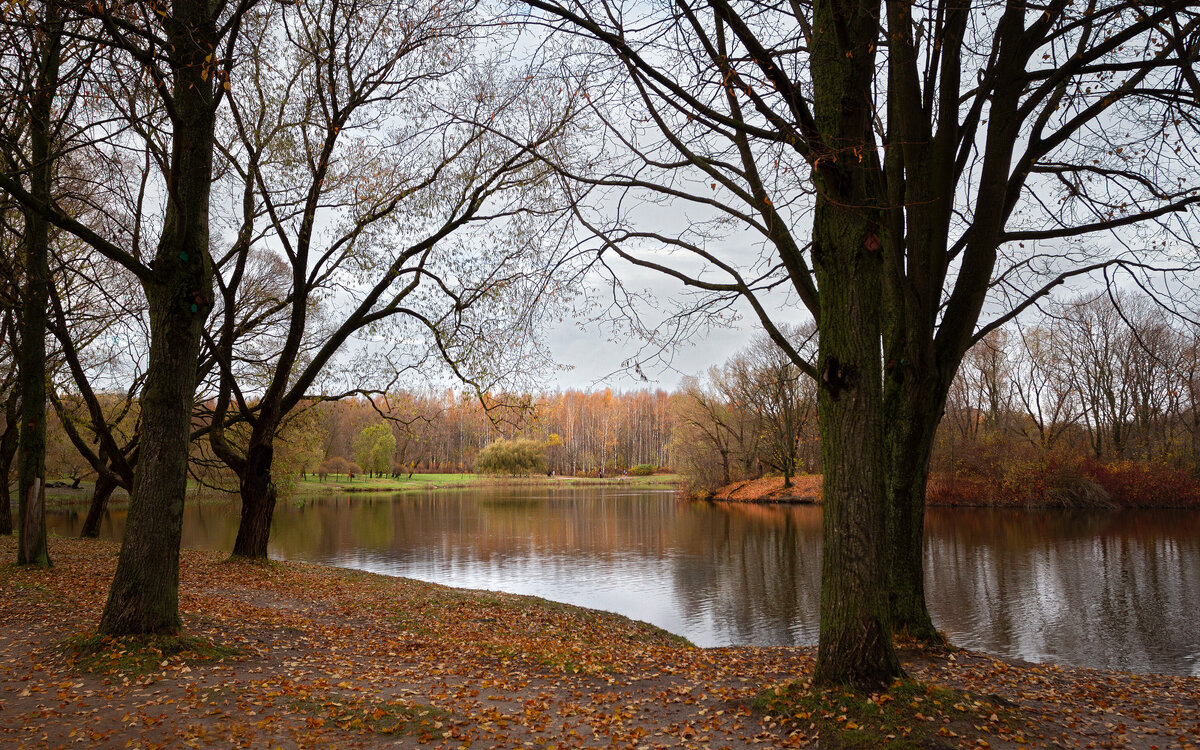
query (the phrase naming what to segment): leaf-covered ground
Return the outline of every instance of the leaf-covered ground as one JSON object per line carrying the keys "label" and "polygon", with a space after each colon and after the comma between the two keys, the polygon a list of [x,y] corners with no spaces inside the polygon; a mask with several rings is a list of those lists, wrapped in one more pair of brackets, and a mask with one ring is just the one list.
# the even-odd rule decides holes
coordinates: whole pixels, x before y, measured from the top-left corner
{"label": "leaf-covered ground", "polygon": [[[109,641],[92,636],[115,564],[115,544],[53,539],[53,570],[27,570],[0,564],[0,747],[513,747],[877,747],[1003,747],[1052,746],[1168,748],[1200,746],[1200,680],[1016,664],[973,653],[903,652],[912,680],[876,696],[829,693],[813,699],[804,689],[814,652],[806,648],[696,648],[662,631],[620,617],[519,596],[459,590],[408,580],[303,564],[227,562],[215,553],[183,552],[181,601],[185,638]],[[0,559],[14,560],[14,541],[1,540]]]}
{"label": "leaf-covered ground", "polygon": [[784,477],[763,477],[758,479],[736,482],[716,490],[712,499],[718,501],[781,503],[820,503],[823,499],[823,475],[801,475],[793,478],[793,487],[784,489]]}

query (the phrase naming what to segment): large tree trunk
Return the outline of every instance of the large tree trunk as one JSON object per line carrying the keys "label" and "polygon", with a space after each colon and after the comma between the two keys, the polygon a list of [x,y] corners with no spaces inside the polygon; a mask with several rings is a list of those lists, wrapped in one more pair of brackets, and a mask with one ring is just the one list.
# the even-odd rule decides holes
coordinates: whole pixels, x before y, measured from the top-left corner
{"label": "large tree trunk", "polygon": [[100,525],[107,507],[108,500],[118,484],[102,472],[95,483],[89,511],[84,523],[81,533],[81,538],[98,538]]}
{"label": "large tree trunk", "polygon": [[866,0],[818,0],[814,7],[812,58],[815,129],[825,138],[810,158],[817,195],[814,217],[812,258],[820,292],[819,420],[824,478],[823,560],[819,642],[814,684],[821,686],[849,683],[866,690],[884,686],[903,673],[892,644],[884,562],[886,519],[886,456],[884,448],[881,343],[882,245],[880,215],[883,188],[874,144],[871,82],[874,71],[874,45],[879,25],[879,3]]}
{"label": "large tree trunk", "polygon": [[271,525],[276,498],[276,488],[271,479],[272,446],[257,444],[250,447],[240,483],[240,492],[242,505],[240,522],[232,555],[256,559],[266,559]]}
{"label": "large tree trunk", "polygon": [[0,535],[12,535],[13,527],[9,480],[11,469],[18,447],[19,423],[19,390],[15,385],[5,405],[5,430],[0,440]]}
{"label": "large tree trunk", "polygon": [[174,83],[173,140],[166,215],[154,263],[154,278],[145,285],[150,314],[151,345],[142,402],[142,426],[128,518],[118,564],[99,630],[105,634],[175,633],[180,627],[178,607],[179,553],[188,464],[192,406],[203,325],[212,305],[213,267],[209,249],[209,213],[214,123],[212,82],[206,60],[217,36],[205,0],[176,0],[168,27]]}
{"label": "large tree trunk", "polygon": [[819,199],[814,236],[814,252],[821,291],[821,334],[818,370],[821,374],[819,418],[824,478],[823,558],[819,644],[815,680],[817,685],[849,684],[874,689],[903,674],[892,644],[884,564],[886,460],[883,441],[879,351],[878,296],[878,260],[861,247],[864,238],[876,231],[852,212]]}
{"label": "large tree trunk", "polygon": [[[198,280],[181,268],[174,278],[148,295],[151,314],[151,341],[149,365],[142,400],[141,450],[134,478],[130,507],[117,568],[99,629],[104,634],[176,633],[179,629],[178,600],[179,552],[187,473],[191,415],[203,313],[191,309]],[[211,266],[206,247],[199,247],[184,234],[177,246],[190,247],[188,263],[175,260],[174,266],[206,266],[211,290]]]}
{"label": "large tree trunk", "polygon": [[[18,564],[50,566],[45,524],[46,370],[46,330],[48,293],[50,278],[48,263],[49,223],[33,209],[25,213],[25,284],[22,292],[22,331],[20,353],[21,422],[18,455],[18,493],[19,521]],[[31,161],[30,190],[35,199],[48,202],[51,196],[53,165],[51,158],[50,121],[54,96],[58,81],[61,29],[56,2],[50,2],[45,5],[44,32],[36,89],[33,93],[30,122]]]}

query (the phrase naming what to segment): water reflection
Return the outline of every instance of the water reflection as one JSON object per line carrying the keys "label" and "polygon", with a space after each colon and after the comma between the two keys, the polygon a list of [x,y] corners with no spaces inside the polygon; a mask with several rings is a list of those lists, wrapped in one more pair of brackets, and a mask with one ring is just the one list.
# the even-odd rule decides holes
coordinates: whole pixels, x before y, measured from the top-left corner
{"label": "water reflection", "polygon": [[[362,495],[314,500],[278,507],[273,528],[271,556],[334,564],[472,588],[499,589],[620,612],[679,633],[701,645],[748,644],[810,644],[816,641],[821,549],[819,507],[679,504],[671,493],[492,489],[390,497]],[[1200,675],[1200,631],[1192,614],[1200,608],[1200,513],[1176,511],[1108,513],[1033,512],[935,509],[928,514],[927,585],[933,619],[959,645],[1031,660]],[[236,505],[198,504],[187,508],[184,545],[228,551],[236,534]],[[74,511],[54,513],[50,525],[59,534],[78,534],[84,514]],[[114,510],[103,520],[102,535],[118,539],[124,525],[124,510]]]}
{"label": "water reflection", "polygon": [[1178,511],[1145,511],[1110,513],[939,510],[928,515],[927,589],[935,620],[957,644],[1032,660],[1200,675],[1200,632],[1194,614],[1200,605],[1200,514]]}

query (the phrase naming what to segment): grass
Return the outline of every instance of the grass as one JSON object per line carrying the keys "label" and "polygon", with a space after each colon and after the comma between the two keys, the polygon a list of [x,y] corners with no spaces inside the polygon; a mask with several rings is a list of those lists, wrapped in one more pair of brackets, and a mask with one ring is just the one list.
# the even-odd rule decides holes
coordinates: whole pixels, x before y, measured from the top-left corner
{"label": "grass", "polygon": [[1020,741],[1017,717],[1012,710],[979,696],[914,680],[897,680],[887,691],[866,694],[847,687],[813,690],[808,682],[793,682],[766,690],[755,699],[754,706],[765,714],[767,720],[820,737],[821,747],[835,750],[884,747],[911,750],[956,746],[961,738],[979,738],[984,732],[1006,734]]}
{"label": "grass", "polygon": [[325,494],[333,492],[391,492],[422,491],[436,489],[494,486],[624,486],[642,489],[674,489],[680,480],[678,475],[664,474],[641,477],[618,477],[602,479],[579,477],[548,477],[541,475],[522,477],[463,474],[415,474],[409,479],[407,475],[397,478],[356,476],[352,481],[344,475],[339,477],[330,475],[324,482],[314,478],[297,481],[292,491],[297,495]]}
{"label": "grass", "polygon": [[94,634],[72,636],[61,644],[61,649],[73,666],[81,671],[98,674],[122,674],[128,676],[139,676],[153,673],[173,664],[190,664],[223,660],[239,656],[240,652],[235,649],[194,636],[180,635],[147,635],[112,637]]}
{"label": "grass", "polygon": [[[373,478],[360,475],[351,480],[346,476],[329,476],[323,483],[312,474],[305,480],[296,479],[290,494],[295,497],[334,493],[426,491],[440,489],[498,486],[544,486],[567,487],[596,486],[618,486],[642,489],[675,489],[681,481],[678,474],[659,474],[648,476],[619,476],[602,479],[596,478],[559,476],[552,478],[541,475],[516,477],[470,474],[431,474],[404,475],[398,478],[384,477]],[[48,507],[87,505],[91,500],[94,481],[84,480],[78,489],[48,487],[46,493]],[[187,502],[227,502],[236,498],[236,493],[229,493],[198,486],[193,480],[189,480]],[[120,507],[128,503],[129,496],[123,489],[117,488],[109,500],[109,506]],[[71,482],[65,477],[51,481]]]}

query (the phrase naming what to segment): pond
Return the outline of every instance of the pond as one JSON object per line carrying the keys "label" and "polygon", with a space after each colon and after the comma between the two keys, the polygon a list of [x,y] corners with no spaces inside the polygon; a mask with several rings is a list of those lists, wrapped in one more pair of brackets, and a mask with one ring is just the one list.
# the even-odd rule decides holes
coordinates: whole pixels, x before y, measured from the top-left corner
{"label": "pond", "polygon": [[[275,513],[270,556],[329,564],[471,588],[501,590],[617,612],[685,636],[698,645],[806,645],[816,643],[821,555],[820,507],[681,503],[670,492],[535,488],[525,489],[454,490],[393,496],[361,494],[280,503]],[[958,646],[1034,661],[1200,676],[1200,513],[1185,511],[1076,512],[931,509],[927,519],[926,576],[933,622]],[[231,550],[237,523],[237,504],[195,503],[186,508],[183,545],[216,550]],[[86,508],[55,511],[48,520],[52,532],[78,534]],[[119,540],[126,511],[114,508],[104,520],[102,536]]]}

